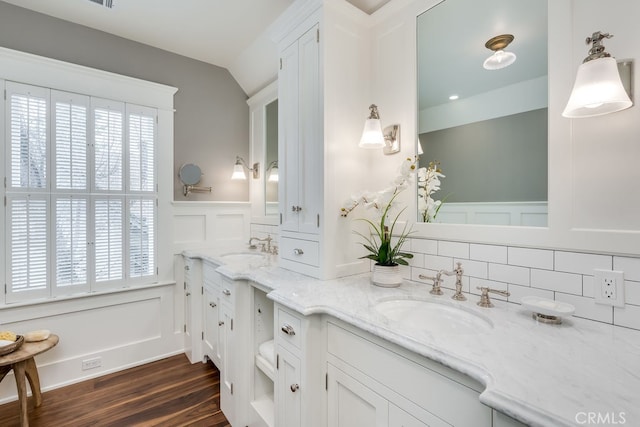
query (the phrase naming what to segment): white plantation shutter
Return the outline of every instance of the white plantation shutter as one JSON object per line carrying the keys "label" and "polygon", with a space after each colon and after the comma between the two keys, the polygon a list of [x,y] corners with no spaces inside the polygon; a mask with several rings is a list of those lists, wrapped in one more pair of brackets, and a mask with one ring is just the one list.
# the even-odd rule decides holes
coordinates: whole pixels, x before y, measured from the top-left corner
{"label": "white plantation shutter", "polygon": [[104,282],[121,281],[124,277],[124,199],[121,197],[101,197],[94,200],[94,224],[95,282]]}
{"label": "white plantation shutter", "polygon": [[54,252],[55,284],[57,289],[53,292],[57,295],[65,293],[76,293],[82,290],[88,290],[88,253],[87,218],[88,198],[80,196],[59,196],[54,199],[55,248]]}
{"label": "white plantation shutter", "polygon": [[128,236],[129,258],[129,274],[131,278],[150,276],[154,276],[156,267],[155,258],[155,209],[156,203],[155,198],[141,198],[130,198],[128,205],[129,228]]}
{"label": "white plantation shutter", "polygon": [[56,91],[52,91],[51,98],[53,118],[52,123],[53,128],[54,160],[52,167],[55,177],[55,190],[84,190],[88,189],[87,176],[88,113],[89,97],[81,95]]}
{"label": "white plantation shutter", "polygon": [[133,106],[127,106],[128,132],[129,186],[129,190],[133,192],[155,192],[155,170],[156,110],[148,108]]}
{"label": "white plantation shutter", "polygon": [[11,82],[6,82],[8,109],[7,107],[8,142],[10,146],[9,181],[9,188],[17,189],[44,190],[48,187],[47,177],[48,173],[48,144],[49,134],[48,117],[49,91],[43,88]]}
{"label": "white plantation shutter", "polygon": [[129,283],[151,283],[157,277],[157,170],[156,166],[157,110],[78,94],[9,82],[5,82],[7,93],[5,104],[5,145],[7,178],[5,222],[6,303],[124,287]]}
{"label": "white plantation shutter", "polygon": [[123,191],[123,169],[124,161],[123,157],[124,139],[124,104],[117,102],[92,98],[94,150],[94,170],[95,190],[100,191],[109,191],[113,192]]}
{"label": "white plantation shutter", "polygon": [[44,195],[21,195],[13,197],[8,195],[7,202],[7,215],[10,220],[7,232],[8,250],[8,278],[7,301],[9,302],[46,296],[49,294],[48,221],[48,197]]}

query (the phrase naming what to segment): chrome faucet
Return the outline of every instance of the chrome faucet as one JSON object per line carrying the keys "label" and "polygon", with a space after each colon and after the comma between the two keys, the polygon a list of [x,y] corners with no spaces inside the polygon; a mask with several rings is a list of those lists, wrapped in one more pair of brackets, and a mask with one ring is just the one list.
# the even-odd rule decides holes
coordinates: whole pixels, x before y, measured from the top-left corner
{"label": "chrome faucet", "polygon": [[261,244],[261,252],[263,252],[278,255],[278,250],[277,246],[271,244],[273,239],[269,234],[266,238],[262,239],[254,237],[251,237],[249,241],[249,249],[257,249],[257,247],[254,243],[254,241],[261,242],[267,242]]}
{"label": "chrome faucet", "polygon": [[477,289],[481,291],[481,299],[477,303],[478,306],[486,308],[489,308],[494,306],[489,297],[489,293],[495,293],[507,297],[511,294],[507,291],[498,290],[487,287],[477,287]]}
{"label": "chrome faucet", "polygon": [[457,261],[456,267],[453,271],[448,271],[440,270],[438,274],[444,274],[448,276],[456,275],[455,291],[454,296],[453,294],[452,299],[459,301],[464,301],[467,299],[462,292],[462,279],[463,271],[461,263]]}
{"label": "chrome faucet", "polygon": [[428,276],[421,274],[417,277],[422,280],[433,280],[433,284],[432,288],[429,293],[433,295],[443,295],[444,293],[441,288],[442,278],[441,279],[442,271],[439,271],[436,275],[435,277],[431,276]]}

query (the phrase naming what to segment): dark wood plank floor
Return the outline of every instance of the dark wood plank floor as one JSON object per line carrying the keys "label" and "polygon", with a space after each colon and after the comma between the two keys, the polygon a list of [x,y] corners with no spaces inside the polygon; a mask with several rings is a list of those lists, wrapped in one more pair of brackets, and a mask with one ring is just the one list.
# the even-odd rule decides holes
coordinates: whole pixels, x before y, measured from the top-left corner
{"label": "dark wood plank floor", "polygon": [[[71,426],[75,427],[92,426],[163,426],[167,427],[184,426],[231,427],[220,409],[219,372],[213,364],[190,363],[184,354],[162,360],[43,393],[43,404],[36,409],[30,396],[29,401],[29,418],[31,427]],[[0,405],[0,426],[5,427],[19,426],[19,407],[17,401]]]}

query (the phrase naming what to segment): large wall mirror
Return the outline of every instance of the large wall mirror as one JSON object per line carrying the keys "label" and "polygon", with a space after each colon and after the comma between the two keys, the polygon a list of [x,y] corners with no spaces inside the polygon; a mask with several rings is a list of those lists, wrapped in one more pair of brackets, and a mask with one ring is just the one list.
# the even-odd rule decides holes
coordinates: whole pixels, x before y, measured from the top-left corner
{"label": "large wall mirror", "polygon": [[[548,61],[547,0],[444,0],[417,17],[418,131],[420,167],[428,167],[430,162],[437,162],[445,177],[440,179],[440,189],[430,196],[443,202],[434,218],[420,210],[423,192],[418,188],[418,219],[426,222],[494,225],[547,226],[548,176]],[[503,68],[488,70],[482,64],[495,52],[484,45],[494,36],[513,35],[513,41],[501,50],[516,54],[516,62]]]}

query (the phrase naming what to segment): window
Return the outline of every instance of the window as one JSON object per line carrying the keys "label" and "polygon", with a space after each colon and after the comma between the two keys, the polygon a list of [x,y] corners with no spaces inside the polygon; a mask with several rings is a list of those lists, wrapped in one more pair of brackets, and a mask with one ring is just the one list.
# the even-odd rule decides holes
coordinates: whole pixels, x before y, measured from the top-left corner
{"label": "window", "polygon": [[7,302],[21,301],[124,287],[134,283],[151,283],[157,279],[156,258],[157,191],[156,168],[157,113],[154,109],[88,96],[10,82],[6,82],[6,122],[9,128],[5,142],[8,155],[6,205]]}

